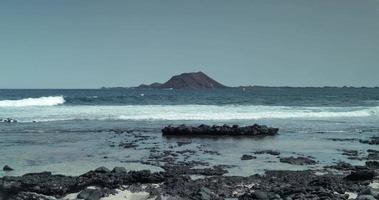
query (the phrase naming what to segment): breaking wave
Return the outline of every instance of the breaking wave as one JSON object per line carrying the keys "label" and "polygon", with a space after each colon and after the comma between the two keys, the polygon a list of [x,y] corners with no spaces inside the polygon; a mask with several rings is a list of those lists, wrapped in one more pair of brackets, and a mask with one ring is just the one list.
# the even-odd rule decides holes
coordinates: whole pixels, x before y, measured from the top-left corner
{"label": "breaking wave", "polygon": [[66,103],[65,102],[65,98],[64,100],[63,96],[49,96],[47,97],[32,98],[28,98],[17,100],[0,100],[0,107],[20,107],[39,106],[54,106],[62,104]]}
{"label": "breaking wave", "polygon": [[269,119],[316,119],[339,118],[379,117],[379,107],[300,107],[280,106],[226,105],[222,106],[210,105],[136,105],[114,106],[71,106],[36,107],[3,109],[2,112],[5,116],[14,118],[20,121],[50,121],[73,120],[216,120],[246,120]]}

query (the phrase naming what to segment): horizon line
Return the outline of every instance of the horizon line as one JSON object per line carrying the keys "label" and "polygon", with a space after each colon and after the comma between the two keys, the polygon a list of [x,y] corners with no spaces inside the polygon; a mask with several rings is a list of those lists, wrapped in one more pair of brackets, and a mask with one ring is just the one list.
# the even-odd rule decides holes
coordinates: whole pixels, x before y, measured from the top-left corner
{"label": "horizon line", "polygon": [[[342,89],[347,88],[370,88],[374,89],[379,88],[379,86],[276,86],[256,85],[247,85],[243,86],[225,86],[228,87],[224,89],[250,88],[258,87],[269,88],[338,88]],[[139,89],[138,86],[100,86],[102,87],[81,88],[0,88],[0,90],[92,90],[111,89],[118,89],[116,88],[123,89]],[[200,90],[223,90],[221,89],[197,89]],[[195,89],[175,89],[178,90],[197,90]],[[148,89],[139,88],[142,90],[152,90],[152,88]],[[158,90],[163,90],[161,89],[155,89]]]}

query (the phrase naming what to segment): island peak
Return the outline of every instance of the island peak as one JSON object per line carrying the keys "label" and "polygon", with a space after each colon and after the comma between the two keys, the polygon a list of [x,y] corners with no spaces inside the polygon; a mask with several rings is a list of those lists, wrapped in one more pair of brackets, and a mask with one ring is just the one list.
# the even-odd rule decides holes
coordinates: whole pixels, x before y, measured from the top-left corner
{"label": "island peak", "polygon": [[143,84],[137,87],[138,88],[147,88],[168,89],[170,88],[175,89],[215,89],[226,88],[228,87],[214,80],[204,73],[200,71],[197,72],[195,72],[183,73],[179,75],[176,75],[172,77],[166,82],[162,84],[160,83],[154,83],[149,85]]}

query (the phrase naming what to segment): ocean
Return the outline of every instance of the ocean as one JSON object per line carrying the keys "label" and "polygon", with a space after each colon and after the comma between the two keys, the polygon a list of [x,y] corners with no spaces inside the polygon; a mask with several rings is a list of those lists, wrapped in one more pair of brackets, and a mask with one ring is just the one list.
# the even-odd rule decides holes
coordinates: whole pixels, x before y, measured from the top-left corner
{"label": "ocean", "polygon": [[[184,156],[179,154],[177,160],[205,161],[211,165],[229,165],[229,175],[249,175],[262,172],[268,169],[315,169],[341,161],[357,164],[363,164],[365,159],[353,159],[343,154],[344,150],[357,150],[360,157],[366,157],[368,149],[378,150],[377,146],[359,142],[379,135],[379,88],[277,88],[255,87],[245,89],[241,88],[214,90],[148,90],[126,89],[74,89],[18,90],[4,89],[0,90],[0,119],[9,118],[16,119],[18,123],[0,123],[0,166],[8,165],[16,170],[8,172],[0,171],[0,176],[9,175],[21,175],[25,173],[47,171],[69,175],[77,175],[100,166],[112,167],[122,166],[132,170],[142,169],[161,170],[157,167],[146,163],[152,160],[153,148],[159,153],[169,149],[175,151],[192,150],[196,153]],[[279,135],[262,138],[235,138],[231,137],[213,138],[166,138],[161,136],[161,130],[164,126],[171,125],[227,124],[250,125],[256,123],[280,128]],[[240,159],[243,154],[250,154],[262,150],[275,150],[281,152],[280,157],[293,156],[308,156],[317,161],[317,165],[305,166],[296,166],[280,162],[278,156],[257,153],[257,159],[246,161]],[[119,144],[123,142],[133,142],[137,145],[133,148],[126,148]],[[183,141],[187,145],[177,145]],[[145,136],[143,140],[138,140],[141,136]],[[121,134],[118,130],[126,131]]]}

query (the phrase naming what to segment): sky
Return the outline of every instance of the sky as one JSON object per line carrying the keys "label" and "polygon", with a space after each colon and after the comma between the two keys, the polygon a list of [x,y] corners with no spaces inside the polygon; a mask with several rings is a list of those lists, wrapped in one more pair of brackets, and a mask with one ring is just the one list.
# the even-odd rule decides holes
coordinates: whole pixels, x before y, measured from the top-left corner
{"label": "sky", "polygon": [[164,82],[172,76],[183,72],[202,71],[227,86],[252,85],[283,86],[379,86],[379,0],[190,0],[134,0],[0,0],[0,88],[98,88],[102,86],[135,86],[143,83]]}

